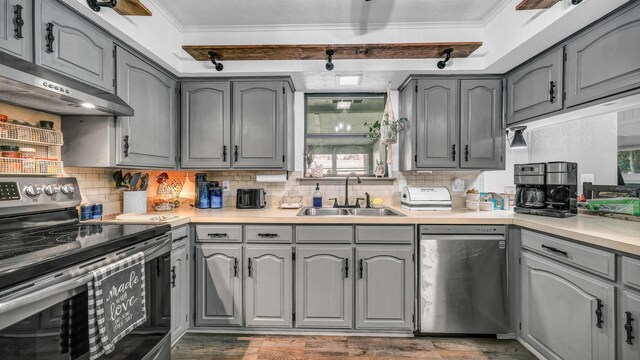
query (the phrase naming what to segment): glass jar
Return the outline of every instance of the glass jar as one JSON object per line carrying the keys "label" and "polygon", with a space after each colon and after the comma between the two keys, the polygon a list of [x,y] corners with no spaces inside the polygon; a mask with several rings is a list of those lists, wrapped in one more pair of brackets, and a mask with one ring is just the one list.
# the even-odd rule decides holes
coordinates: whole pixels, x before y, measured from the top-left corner
{"label": "glass jar", "polygon": [[223,201],[222,194],[222,188],[217,186],[211,186],[209,187],[210,197],[210,208],[214,209],[218,209],[222,208]]}
{"label": "glass jar", "polygon": [[172,211],[175,207],[175,202],[173,197],[173,193],[170,191],[158,191],[156,195],[153,200],[154,208],[157,211]]}

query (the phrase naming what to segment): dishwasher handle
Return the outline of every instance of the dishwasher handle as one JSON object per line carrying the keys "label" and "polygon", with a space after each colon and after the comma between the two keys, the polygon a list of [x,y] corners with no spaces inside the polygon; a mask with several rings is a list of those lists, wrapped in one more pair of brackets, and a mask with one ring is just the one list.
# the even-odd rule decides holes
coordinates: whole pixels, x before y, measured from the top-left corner
{"label": "dishwasher handle", "polygon": [[488,235],[480,234],[452,235],[433,234],[421,234],[420,240],[459,240],[463,241],[482,240],[486,240],[505,241],[506,239],[504,235],[498,234],[486,234]]}

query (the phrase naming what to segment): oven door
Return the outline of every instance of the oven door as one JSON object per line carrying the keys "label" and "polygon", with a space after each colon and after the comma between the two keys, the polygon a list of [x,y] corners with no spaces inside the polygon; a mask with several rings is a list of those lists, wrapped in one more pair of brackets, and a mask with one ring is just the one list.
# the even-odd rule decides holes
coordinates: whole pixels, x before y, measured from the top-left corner
{"label": "oven door", "polygon": [[0,359],[7,360],[22,359],[45,360],[70,359],[89,359],[88,307],[87,284],[92,278],[90,271],[141,251],[145,253],[145,258],[147,322],[138,327],[116,343],[115,349],[112,353],[103,355],[100,359],[138,360],[143,359],[170,359],[170,325],[171,321],[170,308],[170,258],[171,242],[169,236],[164,236],[135,245],[92,262],[86,263],[26,284],[28,288],[20,290],[26,285],[19,285],[10,293],[6,292],[0,299]]}

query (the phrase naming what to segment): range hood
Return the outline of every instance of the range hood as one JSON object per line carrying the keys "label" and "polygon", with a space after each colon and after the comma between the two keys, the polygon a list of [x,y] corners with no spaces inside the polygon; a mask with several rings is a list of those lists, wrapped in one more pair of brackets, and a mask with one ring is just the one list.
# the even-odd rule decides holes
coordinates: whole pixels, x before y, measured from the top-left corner
{"label": "range hood", "polygon": [[10,103],[15,105],[60,115],[101,115],[132,116],[135,112],[128,104],[117,96],[104,90],[94,87],[21,59],[0,52],[0,101]]}

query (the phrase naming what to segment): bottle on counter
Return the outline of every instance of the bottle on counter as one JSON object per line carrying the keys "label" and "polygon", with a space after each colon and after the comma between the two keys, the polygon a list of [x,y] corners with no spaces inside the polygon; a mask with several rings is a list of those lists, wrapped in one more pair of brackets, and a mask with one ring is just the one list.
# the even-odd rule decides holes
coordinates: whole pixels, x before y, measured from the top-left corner
{"label": "bottle on counter", "polygon": [[218,182],[211,182],[210,185],[209,189],[210,195],[210,208],[214,209],[218,209],[222,208],[223,201],[222,194],[222,188],[218,186]]}
{"label": "bottle on counter", "polygon": [[316,186],[316,190],[313,195],[313,207],[316,208],[321,208],[322,206],[322,194],[319,188],[319,183],[317,183]]}

